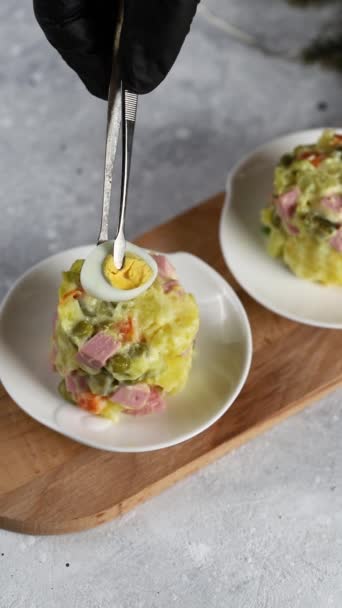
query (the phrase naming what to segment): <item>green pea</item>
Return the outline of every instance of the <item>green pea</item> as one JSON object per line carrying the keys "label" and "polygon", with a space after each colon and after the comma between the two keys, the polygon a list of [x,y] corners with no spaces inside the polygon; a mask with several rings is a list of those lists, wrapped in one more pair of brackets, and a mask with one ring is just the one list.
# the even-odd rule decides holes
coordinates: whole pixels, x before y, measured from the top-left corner
{"label": "green pea", "polygon": [[120,374],[125,373],[128,369],[130,365],[130,360],[128,356],[117,354],[112,357],[108,365],[109,369],[115,374],[116,373]]}
{"label": "green pea", "polygon": [[80,321],[74,326],[73,331],[74,336],[80,339],[85,339],[89,338],[92,334],[93,332],[93,328],[92,324],[87,321],[83,320],[81,321]]}

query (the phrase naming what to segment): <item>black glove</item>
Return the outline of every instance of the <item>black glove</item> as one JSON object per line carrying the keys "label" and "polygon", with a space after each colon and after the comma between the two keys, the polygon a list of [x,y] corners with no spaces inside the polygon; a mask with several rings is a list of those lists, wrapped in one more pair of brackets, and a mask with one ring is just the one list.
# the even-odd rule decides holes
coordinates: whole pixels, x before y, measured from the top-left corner
{"label": "black glove", "polygon": [[[35,15],[49,42],[57,49],[64,59],[78,74],[90,92],[103,99],[107,99],[112,62],[114,35],[118,18],[118,0],[33,0]],[[126,88],[138,94],[148,93],[159,85],[171,68],[189,31],[199,0],[124,0],[124,19],[119,53],[122,77]]]}

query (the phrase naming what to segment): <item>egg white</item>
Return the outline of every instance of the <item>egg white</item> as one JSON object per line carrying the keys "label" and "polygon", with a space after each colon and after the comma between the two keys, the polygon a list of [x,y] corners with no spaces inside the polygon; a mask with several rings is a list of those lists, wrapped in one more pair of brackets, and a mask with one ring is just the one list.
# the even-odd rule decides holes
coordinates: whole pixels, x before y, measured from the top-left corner
{"label": "egg white", "polygon": [[81,283],[84,290],[90,295],[104,301],[117,302],[130,300],[135,298],[140,295],[150,287],[156,278],[158,271],[156,262],[146,250],[128,242],[126,244],[126,252],[132,253],[141,258],[147,263],[152,270],[152,275],[145,283],[136,288],[128,290],[124,290],[113,287],[107,281],[102,272],[102,267],[105,257],[113,252],[114,241],[107,241],[95,247],[87,257],[83,265],[80,276]]}

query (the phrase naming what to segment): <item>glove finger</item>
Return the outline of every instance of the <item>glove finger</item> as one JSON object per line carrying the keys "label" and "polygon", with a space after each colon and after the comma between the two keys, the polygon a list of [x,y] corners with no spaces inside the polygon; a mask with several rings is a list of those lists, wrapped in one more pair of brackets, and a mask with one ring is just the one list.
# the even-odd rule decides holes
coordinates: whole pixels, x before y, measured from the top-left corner
{"label": "glove finger", "polygon": [[127,89],[139,94],[145,94],[156,88],[168,73],[177,57],[190,28],[199,0],[125,0],[125,13],[121,41],[121,63],[123,76]]}
{"label": "glove finger", "polygon": [[96,0],[96,2],[87,0],[34,0],[34,9],[37,20],[49,41],[58,51],[71,68],[75,70],[91,93],[103,99],[107,99],[112,60],[112,48],[118,10],[118,3],[114,0]]}

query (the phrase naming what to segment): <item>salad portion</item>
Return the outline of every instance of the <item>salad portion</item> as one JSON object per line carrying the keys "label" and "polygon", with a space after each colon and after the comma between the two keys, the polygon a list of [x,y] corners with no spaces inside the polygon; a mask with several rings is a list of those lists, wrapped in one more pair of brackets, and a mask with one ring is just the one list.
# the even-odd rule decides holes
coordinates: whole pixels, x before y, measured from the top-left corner
{"label": "salad portion", "polygon": [[163,410],[166,406],[165,395],[180,392],[186,383],[192,362],[194,343],[199,325],[198,307],[193,296],[185,292],[179,282],[174,267],[164,255],[153,255],[158,267],[158,275],[152,286],[135,299],[119,303],[102,301],[87,294],[81,287],[80,274],[84,260],[76,260],[68,271],[64,272],[59,292],[59,299],[53,333],[51,357],[53,367],[61,377],[59,390],[64,399],[92,413],[117,421],[121,414],[141,415]]}
{"label": "salad portion", "polygon": [[268,206],[263,209],[261,215],[262,229],[266,237],[267,252],[272,256],[282,258],[285,263],[297,276],[324,284],[342,285],[342,135],[327,129],[316,143],[295,148],[292,152],[283,156],[275,169],[272,200]]}

